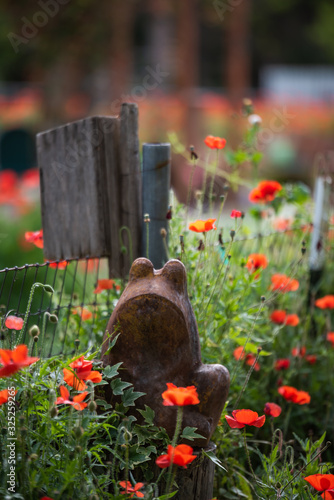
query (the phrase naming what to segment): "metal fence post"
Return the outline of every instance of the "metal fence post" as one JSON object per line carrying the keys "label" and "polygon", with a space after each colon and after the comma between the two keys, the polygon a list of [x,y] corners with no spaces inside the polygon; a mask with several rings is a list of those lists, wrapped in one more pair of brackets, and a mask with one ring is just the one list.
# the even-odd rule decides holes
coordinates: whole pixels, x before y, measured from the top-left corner
{"label": "metal fence post", "polygon": [[[161,229],[165,230],[167,235],[168,227],[166,216],[168,210],[170,181],[171,146],[167,143],[158,143],[154,144],[144,143],[143,148],[142,194],[142,206],[143,220],[146,213],[149,214],[150,223],[143,222],[142,237],[142,255],[150,259],[156,269],[160,269],[167,262],[168,258],[163,239],[161,235]],[[150,232],[147,239],[147,229]]]}

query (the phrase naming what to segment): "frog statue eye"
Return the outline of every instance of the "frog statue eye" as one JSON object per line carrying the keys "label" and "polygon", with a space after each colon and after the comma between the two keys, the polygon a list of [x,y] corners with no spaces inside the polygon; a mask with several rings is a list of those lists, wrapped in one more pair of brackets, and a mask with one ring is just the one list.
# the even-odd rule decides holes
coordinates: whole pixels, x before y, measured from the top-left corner
{"label": "frog statue eye", "polygon": [[186,292],[186,283],[187,285],[186,271],[184,265],[178,260],[174,259],[167,262],[161,271],[161,275],[168,280],[168,281],[173,287],[176,291],[182,294]]}
{"label": "frog statue eye", "polygon": [[139,258],[134,261],[130,270],[129,277],[129,281],[145,278],[150,276],[153,277],[154,271],[153,265],[150,260],[149,260],[145,258]]}

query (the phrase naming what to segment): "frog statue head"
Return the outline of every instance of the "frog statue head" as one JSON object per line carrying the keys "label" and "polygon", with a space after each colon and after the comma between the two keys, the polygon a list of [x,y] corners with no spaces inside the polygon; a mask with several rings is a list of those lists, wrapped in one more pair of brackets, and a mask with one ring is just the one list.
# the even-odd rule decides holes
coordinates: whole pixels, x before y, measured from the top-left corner
{"label": "frog statue head", "polygon": [[[184,406],[183,427],[189,426],[196,427],[203,438],[194,440],[191,445],[204,447],[208,444],[211,436],[218,423],[227,397],[229,386],[229,372],[224,366],[216,364],[206,365],[201,363],[200,343],[196,320],[187,293],[187,277],[184,265],[178,260],[169,260],[161,270],[155,270],[149,259],[139,258],[132,264],[128,283],[110,318],[104,338],[102,353],[102,359],[105,366],[122,362],[120,373],[122,380],[133,383],[134,390],[146,393],[136,401],[137,407],[144,408],[146,404],[155,411],[155,425],[164,427],[172,438],[175,427],[175,408],[163,405],[162,393],[167,389],[166,383],[172,383],[179,387],[196,386],[200,401],[198,405]],[[110,339],[120,333],[113,348],[108,351]],[[110,387],[106,392],[106,397],[112,401],[113,397]]]}

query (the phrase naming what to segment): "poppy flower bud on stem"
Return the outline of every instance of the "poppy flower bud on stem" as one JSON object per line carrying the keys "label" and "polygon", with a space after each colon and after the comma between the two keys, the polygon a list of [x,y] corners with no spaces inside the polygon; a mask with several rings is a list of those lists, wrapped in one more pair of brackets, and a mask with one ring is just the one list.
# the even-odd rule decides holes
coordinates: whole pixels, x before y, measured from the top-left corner
{"label": "poppy flower bud on stem", "polygon": [[92,399],[88,405],[88,408],[90,412],[92,412],[96,411],[97,405],[95,401],[93,400]]}
{"label": "poppy flower bud on stem", "polygon": [[55,418],[58,414],[58,411],[56,406],[52,406],[50,410],[50,416],[51,418]]}
{"label": "poppy flower bud on stem", "polygon": [[36,336],[38,337],[40,333],[40,330],[38,326],[37,325],[33,325],[29,330],[29,335],[34,338]]}
{"label": "poppy flower bud on stem", "polygon": [[49,321],[52,323],[56,324],[58,321],[58,317],[54,314],[50,314],[49,317]]}
{"label": "poppy flower bud on stem", "polygon": [[47,285],[42,285],[45,291],[50,293],[54,293],[54,290],[51,285],[45,284]]}
{"label": "poppy flower bud on stem", "polygon": [[230,233],[231,240],[233,241],[235,236],[235,230],[231,230]]}
{"label": "poppy flower bud on stem", "polygon": [[78,349],[80,344],[80,340],[79,339],[75,339],[74,344],[75,344],[75,348]]}

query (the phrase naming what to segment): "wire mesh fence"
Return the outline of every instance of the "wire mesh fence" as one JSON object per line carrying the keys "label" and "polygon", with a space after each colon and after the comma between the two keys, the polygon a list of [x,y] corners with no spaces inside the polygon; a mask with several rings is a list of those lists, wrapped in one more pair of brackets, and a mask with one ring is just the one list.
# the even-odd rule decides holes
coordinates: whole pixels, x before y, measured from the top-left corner
{"label": "wire mesh fence", "polygon": [[[33,343],[28,330],[36,324],[43,335],[43,355],[48,357],[61,354],[73,353],[81,341],[80,350],[100,347],[109,317],[121,293],[124,283],[120,280],[112,280],[108,278],[109,268],[107,259],[87,257],[86,259],[72,259],[65,261],[47,262],[40,264],[32,264],[0,270],[0,296],[1,342],[7,335],[7,345],[16,342],[19,335],[21,335],[20,341],[27,344]],[[287,270],[300,259],[302,242],[309,235],[310,229],[305,227],[266,234],[257,234],[251,237],[235,239],[231,248],[234,263],[238,265],[252,253],[265,252],[274,272]],[[7,317],[11,315],[24,319],[28,308],[27,321],[23,334],[7,328],[5,324]],[[30,307],[29,298],[33,284],[50,285],[55,292],[51,293],[40,286],[34,286]],[[54,323],[50,320],[50,314],[56,315],[59,321]],[[219,257],[225,259],[223,251]],[[228,251],[229,245],[224,247]],[[222,246],[217,245],[220,251]],[[45,336],[43,333],[45,324]]]}

